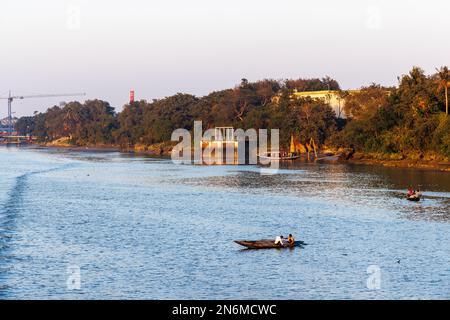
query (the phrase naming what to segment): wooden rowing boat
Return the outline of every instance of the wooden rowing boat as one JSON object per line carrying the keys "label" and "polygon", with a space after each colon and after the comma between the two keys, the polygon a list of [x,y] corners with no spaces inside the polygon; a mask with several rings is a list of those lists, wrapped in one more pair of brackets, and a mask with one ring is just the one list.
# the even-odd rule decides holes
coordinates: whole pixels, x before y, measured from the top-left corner
{"label": "wooden rowing boat", "polygon": [[255,241],[241,240],[236,240],[235,242],[240,245],[246,247],[250,249],[261,249],[286,248],[299,247],[305,245],[305,243],[301,241],[295,241],[293,245],[286,244],[282,246],[278,244],[275,244],[275,240],[269,239],[264,239]]}
{"label": "wooden rowing boat", "polygon": [[268,153],[260,154],[258,156],[259,158],[264,160],[279,161],[295,160],[301,157],[294,153],[289,154],[285,156],[281,155],[280,152],[266,152]]}

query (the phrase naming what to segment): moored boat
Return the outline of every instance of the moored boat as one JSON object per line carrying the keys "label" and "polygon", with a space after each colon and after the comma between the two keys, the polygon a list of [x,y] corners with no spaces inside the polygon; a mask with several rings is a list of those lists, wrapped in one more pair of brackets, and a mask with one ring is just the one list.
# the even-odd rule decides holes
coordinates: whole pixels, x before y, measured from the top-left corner
{"label": "moored boat", "polygon": [[294,153],[290,153],[286,155],[282,155],[280,152],[269,152],[258,155],[258,156],[260,159],[277,161],[292,160],[298,159],[300,156]]}

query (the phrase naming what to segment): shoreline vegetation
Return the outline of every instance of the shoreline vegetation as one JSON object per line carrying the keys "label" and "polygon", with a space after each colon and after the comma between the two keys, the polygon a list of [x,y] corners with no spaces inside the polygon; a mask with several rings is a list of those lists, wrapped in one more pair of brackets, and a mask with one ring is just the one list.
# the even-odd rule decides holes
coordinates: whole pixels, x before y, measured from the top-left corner
{"label": "shoreline vegetation", "polygon": [[[310,147],[309,143],[312,139],[320,150],[326,150],[340,156],[340,162],[364,164],[380,164],[386,166],[444,170],[450,172],[450,117],[448,113],[448,87],[450,83],[450,73],[447,67],[442,67],[434,74],[428,75],[420,68],[414,67],[409,73],[401,76],[397,87],[385,87],[375,84],[355,90],[341,90],[337,81],[328,77],[320,79],[275,80],[267,79],[255,82],[242,79],[240,84],[233,88],[214,92],[202,97],[179,93],[162,99],[143,100],[127,103],[119,113],[107,101],[91,100],[81,103],[74,101],[60,107],[55,105],[42,113],[35,112],[33,116],[20,118],[15,125],[19,135],[32,135],[42,147],[97,151],[117,151],[156,156],[168,156],[176,143],[169,140],[174,129],[183,128],[192,131],[195,119],[203,121],[203,129],[225,126],[245,129],[280,129],[280,148],[285,151],[289,149],[293,136],[296,149],[303,152]],[[325,99],[315,99],[308,97],[296,97],[295,92],[334,90],[343,102],[338,116]]]}
{"label": "shoreline vegetation", "polygon": [[[320,163],[339,164],[374,165],[395,168],[409,168],[423,170],[430,170],[435,171],[450,172],[450,161],[440,161],[432,157],[424,159],[402,159],[397,156],[372,153],[373,154],[355,153],[349,157],[348,154],[349,150],[333,150],[333,154],[340,156],[337,160],[321,160]],[[162,158],[170,158],[172,148],[165,146],[163,153],[159,152],[159,144],[145,150],[139,150],[133,149],[125,150],[117,145],[95,145],[77,146],[64,143],[43,143],[31,145],[38,149],[47,149],[62,150],[78,152],[117,152],[138,155]],[[302,155],[298,161],[307,161],[307,155]]]}

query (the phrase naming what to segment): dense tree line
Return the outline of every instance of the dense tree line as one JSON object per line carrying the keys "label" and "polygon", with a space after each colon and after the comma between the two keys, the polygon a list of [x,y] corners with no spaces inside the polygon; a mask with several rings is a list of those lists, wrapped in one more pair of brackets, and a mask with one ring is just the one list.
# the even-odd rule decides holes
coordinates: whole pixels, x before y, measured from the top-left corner
{"label": "dense tree line", "polygon": [[98,100],[91,100],[82,104],[78,102],[71,102],[62,107],[55,106],[49,109],[44,113],[37,113],[32,117],[21,117],[16,124],[16,129],[20,135],[30,134],[37,137],[40,142],[52,141],[64,137],[69,137],[70,141],[75,145],[98,144],[110,144],[114,143],[113,132],[118,129],[118,125],[117,116],[113,108],[106,102]]}
{"label": "dense tree line", "polygon": [[[327,77],[323,79],[306,79],[277,81],[268,79],[251,83],[244,78],[235,88],[214,92],[201,98],[188,94],[178,94],[165,98],[148,102],[143,100],[125,105],[122,111],[117,114],[107,102],[97,100],[84,103],[72,102],[63,107],[53,107],[42,113],[38,113],[31,117],[24,117],[19,120],[16,127],[20,134],[30,134],[37,137],[40,141],[50,141],[69,136],[71,142],[76,145],[99,144],[115,144],[125,146],[140,144],[149,145],[170,140],[173,130],[180,128],[192,129],[195,120],[201,120],[205,130],[217,126],[233,126],[237,128],[280,128],[283,141],[287,141],[291,133],[297,132],[306,135],[314,135],[323,142],[334,124],[335,117],[330,107],[322,101],[302,100],[294,100],[289,97],[295,82],[304,89],[326,90],[338,88],[337,82]],[[274,102],[273,98],[279,95],[283,98],[278,102]],[[303,133],[303,128],[307,128],[307,133]],[[303,124],[302,117],[307,120]]]}
{"label": "dense tree line", "polygon": [[[374,84],[357,91],[342,91],[336,81],[328,77],[321,79],[304,79],[277,81],[268,79],[251,83],[245,79],[234,88],[213,92],[203,98],[181,93],[165,98],[148,101],[142,100],[126,105],[119,114],[106,102],[98,100],[88,101],[84,103],[72,102],[62,107],[52,107],[45,112],[19,119],[16,126],[19,134],[32,134],[42,141],[51,141],[66,136],[76,145],[114,144],[128,147],[139,144],[148,145],[169,141],[173,130],[180,128],[191,130],[195,120],[201,120],[205,129],[217,126],[232,126],[236,128],[273,128],[280,129],[281,145],[287,148],[292,133],[300,143],[307,143],[311,137],[320,145],[351,148],[357,151],[399,155],[403,157],[416,156],[423,157],[424,153],[431,152],[450,157],[450,121],[448,115],[448,86],[450,82],[450,75],[447,68],[440,68],[435,74],[427,76],[421,68],[413,68],[409,73],[400,77],[398,87],[387,88]],[[340,97],[345,100],[344,109],[345,119],[339,118],[324,100],[292,97],[293,91],[315,91],[320,90],[337,90]]]}
{"label": "dense tree line", "polygon": [[384,88],[374,85],[364,88],[359,92],[350,94],[346,97],[345,110],[348,116],[347,123],[343,130],[330,136],[330,143],[342,146],[352,146],[355,150],[368,153],[373,152],[395,155],[401,158],[423,158],[428,154],[436,154],[450,157],[450,118],[448,114],[447,90],[444,89],[449,86],[449,70],[444,66],[435,74],[427,76],[422,69],[415,67],[409,73],[399,78],[399,84],[397,88]]}

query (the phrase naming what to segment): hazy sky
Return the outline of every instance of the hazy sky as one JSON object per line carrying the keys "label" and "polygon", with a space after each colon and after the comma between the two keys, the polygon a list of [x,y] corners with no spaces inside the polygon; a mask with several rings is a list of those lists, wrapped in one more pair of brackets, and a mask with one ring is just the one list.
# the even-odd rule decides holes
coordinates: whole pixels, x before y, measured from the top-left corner
{"label": "hazy sky", "polygon": [[[244,77],[250,80],[268,78],[321,77],[328,75],[338,80],[344,89],[358,87],[374,82],[389,85],[397,84],[397,76],[407,72],[416,64],[430,73],[438,66],[450,64],[449,17],[450,1],[444,0],[385,1],[353,0],[330,1],[272,0],[171,0],[159,1],[129,0],[125,1],[99,0],[0,0],[0,95],[6,95],[9,89],[18,94],[87,92],[87,98],[100,98],[108,101],[119,110],[127,102],[129,89],[136,89],[136,99],[159,98],[179,92],[203,95],[211,91],[234,86]],[[13,106],[17,116],[30,114],[35,110],[42,111],[66,98],[18,100]],[[7,107],[6,100],[0,100],[0,117],[5,116]]]}

